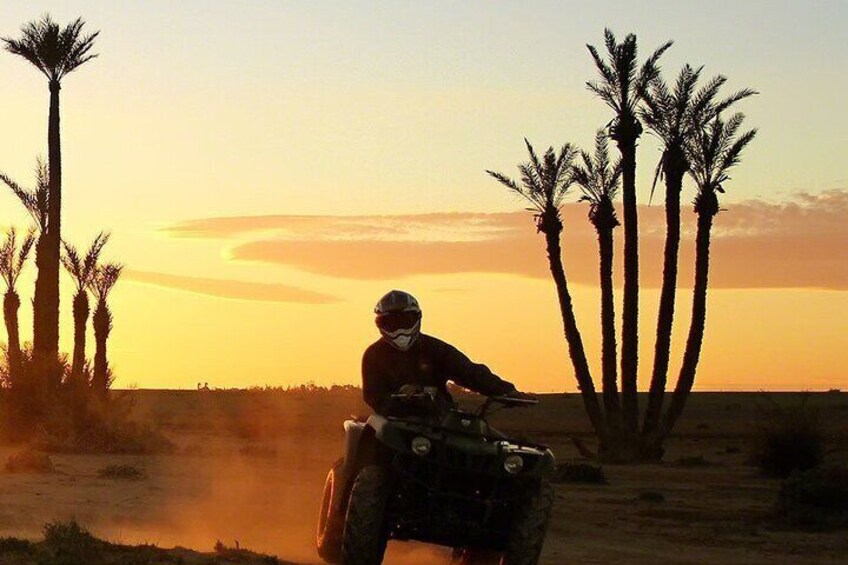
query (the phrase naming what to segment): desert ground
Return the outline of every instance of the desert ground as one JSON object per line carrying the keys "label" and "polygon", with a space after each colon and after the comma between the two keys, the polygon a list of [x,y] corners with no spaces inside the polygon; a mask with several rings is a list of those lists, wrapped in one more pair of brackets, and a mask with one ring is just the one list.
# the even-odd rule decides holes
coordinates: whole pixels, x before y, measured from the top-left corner
{"label": "desert ground", "polygon": [[[209,552],[218,540],[298,563],[319,563],[312,541],[324,477],[329,466],[339,455],[343,439],[341,423],[351,413],[367,414],[356,390],[338,389],[330,391],[117,391],[123,401],[131,403],[134,417],[158,427],[176,446],[173,454],[152,456],[51,454],[54,473],[0,473],[0,537],[39,538],[45,522],[74,518],[98,537],[118,543],[184,547]],[[757,393],[696,393],[661,465],[604,465],[608,484],[556,484],[556,505],[542,560],[543,564],[582,563],[845,563],[848,558],[848,537],[844,532],[808,532],[789,530],[775,523],[772,515],[781,481],[762,477],[749,461],[750,437],[760,418],[764,397]],[[492,420],[499,429],[549,444],[560,461],[580,459],[569,438],[577,435],[592,445],[579,395],[545,395],[537,408],[499,412]],[[833,392],[812,394],[807,402],[820,409],[830,437],[831,457],[844,458],[848,442],[848,394]],[[387,563],[402,564],[447,563],[446,550],[425,545],[391,543]],[[102,478],[98,471],[113,464],[130,464],[145,474],[136,480]],[[769,394],[776,402],[797,403],[799,394]],[[1,462],[19,447],[0,447]]]}

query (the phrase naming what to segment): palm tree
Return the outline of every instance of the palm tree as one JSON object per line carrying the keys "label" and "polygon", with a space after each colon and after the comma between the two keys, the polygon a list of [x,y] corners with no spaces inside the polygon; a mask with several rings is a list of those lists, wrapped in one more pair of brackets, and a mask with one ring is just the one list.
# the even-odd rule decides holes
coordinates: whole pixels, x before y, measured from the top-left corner
{"label": "palm tree", "polygon": [[617,365],[613,281],[613,230],[620,225],[613,202],[619,191],[621,172],[621,160],[611,163],[609,157],[607,137],[603,129],[596,132],[594,157],[585,151],[581,151],[582,163],[573,167],[573,180],[581,189],[584,195],[579,199],[589,203],[589,219],[595,228],[599,242],[601,302],[603,397],[608,424],[612,431],[621,431],[621,410],[617,387]]}
{"label": "palm tree", "polygon": [[83,373],[86,360],[85,352],[86,346],[86,327],[90,311],[88,296],[88,289],[95,276],[101,251],[110,237],[108,233],[102,232],[96,236],[91,245],[84,255],[79,253],[73,245],[63,241],[64,253],[62,257],[63,265],[74,281],[76,290],[73,302],[74,332],[74,348],[72,362],[72,376],[78,380]]}
{"label": "palm tree", "polygon": [[[50,98],[48,128],[49,171],[48,214],[46,230],[42,235],[44,241],[39,246],[38,276],[34,301],[34,352],[47,363],[55,364],[58,354],[59,326],[59,287],[62,187],[60,133],[60,99],[61,80],[97,55],[90,52],[99,33],[83,34],[84,22],[80,17],[63,28],[46,14],[40,19],[23,25],[20,39],[2,38],[6,50],[25,59],[37,68],[48,80]],[[58,383],[58,375],[52,375],[54,383]]]}
{"label": "palm tree", "polygon": [[720,212],[718,194],[725,192],[724,186],[729,179],[728,171],[740,162],[742,151],[755,137],[758,130],[752,129],[737,136],[745,116],[738,112],[725,122],[718,115],[705,130],[699,131],[686,145],[686,156],[690,164],[689,173],[697,187],[697,194],[693,204],[697,218],[695,276],[691,322],[682,364],[669,409],[664,418],[661,431],[663,435],[669,434],[683,411],[694,382],[702,344],[705,326],[711,228],[714,218]]}
{"label": "palm tree", "polygon": [[645,88],[657,75],[659,58],[672,44],[671,40],[657,49],[639,69],[637,62],[637,50],[636,35],[630,34],[619,44],[611,30],[605,29],[605,44],[609,61],[605,61],[594,46],[586,45],[600,74],[600,81],[587,83],[587,87],[600,98],[616,113],[610,125],[610,136],[616,143],[621,154],[623,186],[624,252],[624,286],[623,293],[621,369],[623,414],[626,428],[633,436],[638,433],[637,373],[638,367],[638,224],[635,183],[636,161],[636,143],[642,132],[642,127],[637,117],[637,108]]}
{"label": "palm tree", "polygon": [[529,142],[524,139],[529,155],[529,162],[519,164],[518,168],[521,174],[521,184],[500,173],[487,170],[488,174],[512,191],[528,201],[535,216],[537,231],[544,233],[550,270],[556,287],[565,335],[576,377],[589,418],[603,445],[609,436],[594,386],[580,333],[577,325],[562,259],[560,238],[563,227],[560,208],[572,182],[572,164],[577,152],[571,144],[564,145],[558,155],[551,146],[540,159]]}
{"label": "palm tree", "polygon": [[108,365],[107,354],[107,341],[112,328],[113,318],[107,303],[107,298],[117,282],[124,266],[116,263],[108,263],[97,268],[89,285],[90,289],[97,299],[97,302],[93,316],[93,323],[96,348],[95,352],[92,385],[96,392],[104,397],[111,383],[111,371]]}
{"label": "palm tree", "polygon": [[665,191],[666,238],[664,250],[663,275],[658,313],[654,362],[648,402],[643,428],[643,442],[648,450],[660,455],[653,440],[660,421],[668,370],[676,291],[680,234],[680,198],[684,176],[689,168],[685,150],[685,143],[719,113],[740,100],[756,93],[750,89],[743,89],[722,100],[716,100],[720,88],[727,81],[724,76],[716,76],[699,90],[697,86],[703,67],[695,69],[685,64],[672,89],[668,86],[659,73],[642,92],[643,107],[638,111],[643,122],[663,142],[663,152],[657,167],[652,193],[658,179],[665,177]]}
{"label": "palm tree", "polygon": [[13,228],[7,232],[3,241],[0,245],[0,275],[6,283],[6,291],[4,296],[3,305],[4,318],[8,339],[7,351],[8,355],[8,371],[11,383],[13,387],[17,385],[21,355],[18,318],[18,312],[20,305],[20,298],[16,289],[16,284],[28,257],[35,240],[34,231],[29,231],[18,248],[17,231]]}

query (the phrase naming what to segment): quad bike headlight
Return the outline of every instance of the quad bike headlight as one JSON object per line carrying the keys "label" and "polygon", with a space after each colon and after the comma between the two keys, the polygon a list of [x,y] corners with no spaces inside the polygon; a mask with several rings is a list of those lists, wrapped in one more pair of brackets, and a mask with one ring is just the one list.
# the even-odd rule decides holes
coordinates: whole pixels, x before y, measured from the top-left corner
{"label": "quad bike headlight", "polygon": [[503,468],[506,472],[513,475],[518,474],[522,470],[524,465],[524,461],[521,456],[516,454],[508,455],[504,460]]}
{"label": "quad bike headlight", "polygon": [[431,450],[432,446],[430,439],[422,436],[418,436],[412,439],[411,445],[411,449],[413,453],[419,456],[425,456],[429,454]]}

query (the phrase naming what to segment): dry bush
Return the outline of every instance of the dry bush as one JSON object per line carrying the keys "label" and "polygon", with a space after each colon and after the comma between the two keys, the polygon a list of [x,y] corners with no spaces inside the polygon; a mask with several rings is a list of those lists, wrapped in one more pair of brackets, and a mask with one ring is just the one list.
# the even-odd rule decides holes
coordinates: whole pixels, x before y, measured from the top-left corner
{"label": "dry bush", "polygon": [[51,473],[55,470],[52,462],[49,456],[41,452],[27,448],[10,455],[5,465],[6,472],[21,473]]}
{"label": "dry bush", "polygon": [[790,526],[816,530],[828,529],[848,525],[848,466],[823,466],[818,468],[794,472],[782,483],[777,506],[777,512],[782,521]]}
{"label": "dry bush", "polygon": [[[0,440],[11,443],[31,442],[44,451],[76,453],[113,453],[146,454],[173,451],[174,445],[155,428],[132,421],[130,414],[132,407],[131,397],[110,392],[104,397],[91,387],[90,371],[87,366],[81,375],[73,375],[64,355],[59,360],[59,365],[52,369],[63,376],[60,384],[48,384],[45,375],[51,373],[33,359],[31,347],[26,347],[23,352],[16,379],[17,384],[0,389]],[[9,378],[1,378],[8,372],[8,361],[0,367],[0,383],[10,384]]]}
{"label": "dry bush", "polygon": [[681,457],[676,460],[674,464],[677,466],[682,467],[694,468],[701,467],[708,467],[714,464],[708,460],[701,455],[696,456],[687,456]]}
{"label": "dry bush", "polygon": [[112,464],[101,468],[98,472],[98,476],[102,478],[120,480],[141,480],[146,478],[146,474],[144,470],[129,464]]}
{"label": "dry bush", "polygon": [[782,407],[767,397],[768,405],[762,408],[762,420],[754,435],[752,461],[767,476],[786,477],[796,470],[802,471],[816,467],[822,462],[824,455],[824,432],[818,410],[808,405],[808,397],[804,396],[797,404]]}
{"label": "dry bush", "polygon": [[637,498],[642,501],[653,503],[658,503],[665,502],[666,498],[664,494],[660,492],[656,491],[640,491]]}
{"label": "dry bush", "polygon": [[45,539],[44,545],[47,550],[46,554],[39,562],[47,565],[76,565],[87,564],[94,565],[102,561],[98,553],[103,543],[95,538],[75,521],[65,522],[53,522],[46,524],[43,531]]}

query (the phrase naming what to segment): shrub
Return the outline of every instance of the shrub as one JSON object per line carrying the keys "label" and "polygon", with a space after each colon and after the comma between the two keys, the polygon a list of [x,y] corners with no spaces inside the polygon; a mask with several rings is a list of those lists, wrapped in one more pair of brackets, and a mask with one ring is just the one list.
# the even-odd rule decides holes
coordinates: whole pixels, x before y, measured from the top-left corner
{"label": "shrub", "polygon": [[827,529],[831,527],[848,525],[848,466],[824,466],[819,468],[794,472],[782,483],[777,506],[778,516],[791,526],[813,529]]}
{"label": "shrub", "polygon": [[54,466],[49,456],[33,449],[27,448],[10,455],[6,462],[5,469],[8,472],[21,473],[50,473],[54,472]]}
{"label": "shrub", "polygon": [[818,410],[808,405],[806,395],[799,403],[786,407],[777,404],[770,400],[770,405],[762,409],[763,415],[762,422],[755,432],[752,458],[754,462],[766,476],[786,477],[795,470],[806,470],[816,467],[821,463],[824,453],[824,435]]}
{"label": "shrub", "polygon": [[214,545],[215,554],[221,562],[246,563],[260,563],[270,565],[283,565],[285,564],[275,557],[258,553],[245,549],[240,548],[237,540],[235,547],[228,547],[219,540]]}
{"label": "shrub", "polygon": [[102,468],[98,472],[98,476],[102,478],[121,480],[141,480],[147,477],[144,470],[128,464],[112,464]]}
{"label": "shrub", "polygon": [[553,478],[554,482],[569,483],[598,484],[608,484],[602,466],[580,462],[566,462],[557,466]]}
{"label": "shrub", "polygon": [[74,519],[68,522],[50,522],[44,526],[45,545],[48,550],[49,557],[43,561],[52,565],[79,565],[83,564],[91,565],[101,562],[98,550],[103,543],[96,539],[84,528],[79,525]]}
{"label": "shrub", "polygon": [[666,499],[664,494],[660,492],[654,491],[641,491],[638,495],[638,500],[654,503],[658,503],[665,502]]}
{"label": "shrub", "polygon": [[676,460],[675,465],[682,467],[707,467],[713,464],[701,455],[697,456],[691,456],[681,457]]}
{"label": "shrub", "polygon": [[3,555],[11,553],[30,553],[34,547],[31,541],[15,538],[5,537],[0,539],[0,555]]}

